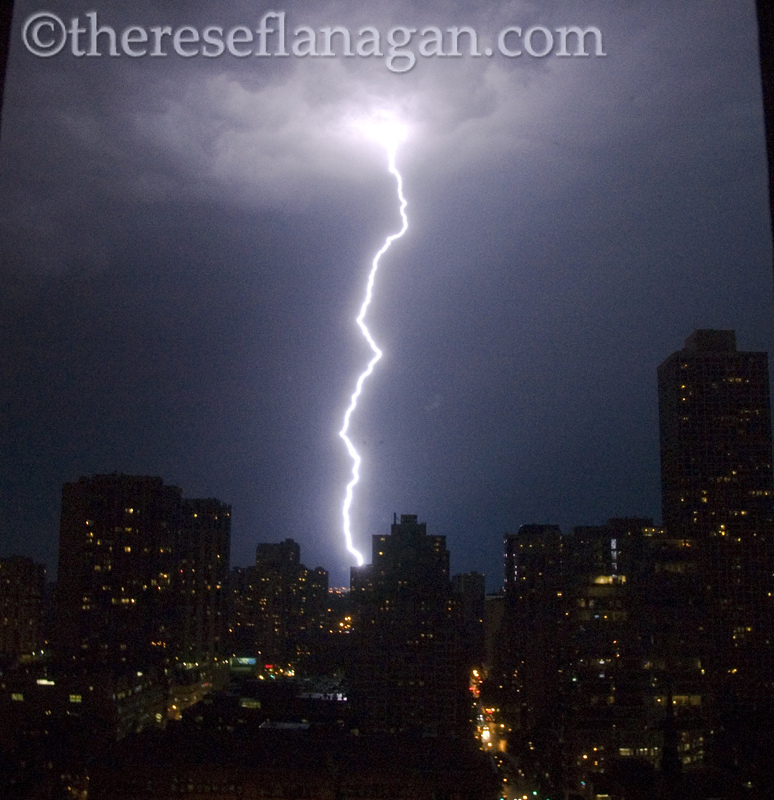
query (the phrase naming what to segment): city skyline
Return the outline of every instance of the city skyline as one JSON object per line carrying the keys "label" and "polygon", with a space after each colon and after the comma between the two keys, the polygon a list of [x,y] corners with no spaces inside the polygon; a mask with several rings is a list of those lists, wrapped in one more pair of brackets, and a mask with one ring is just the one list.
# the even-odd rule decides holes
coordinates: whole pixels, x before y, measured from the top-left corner
{"label": "city skyline", "polygon": [[[581,4],[429,5],[420,12],[395,4],[372,6],[302,4],[287,12],[287,26],[468,26],[483,36],[511,26],[595,25],[602,33],[604,58],[424,58],[403,75],[367,58],[162,58],[35,56],[21,42],[22,25],[41,9],[32,2],[16,2],[2,122],[0,172],[3,387],[0,522],[2,554],[25,553],[55,570],[61,485],[88,474],[158,475],[196,497],[218,497],[233,507],[232,562],[248,565],[256,543],[294,537],[310,562],[330,570],[332,586],[345,584],[350,565],[340,530],[340,506],[349,467],[337,436],[342,411],[365,352],[353,323],[370,257],[399,220],[382,149],[343,133],[349,120],[388,105],[411,129],[398,154],[408,206],[410,230],[383,265],[371,323],[386,351],[354,426],[365,462],[355,510],[356,545],[364,552],[396,512],[416,514],[448,542],[453,573],[476,570],[498,585],[502,578],[502,536],[523,524],[592,525],[623,515],[661,519],[656,368],[695,329],[736,329],[740,351],[771,350],[771,243],[754,3],[637,3],[614,9],[590,0]],[[111,1],[97,9],[101,25],[258,26],[265,10],[204,2],[186,10],[160,1],[127,8]],[[65,20],[84,12],[65,2],[56,11]]]}
{"label": "city skyline", "polygon": [[[446,536],[432,534],[415,514],[394,515],[389,533],[373,534],[371,563],[351,568],[351,591],[330,590],[327,570],[302,564],[300,544],[291,538],[256,545],[254,566],[229,570],[231,507],[215,499],[185,499],[181,489],[150,476],[96,475],[63,485],[59,583],[46,602],[42,569],[26,558],[0,559],[0,600],[5,608],[2,713],[10,719],[7,746],[38,739],[38,761],[21,764],[29,783],[41,763],[70,786],[89,785],[101,797],[100,780],[120,799],[139,785],[162,794],[190,778],[188,760],[171,755],[156,776],[122,764],[110,755],[137,746],[147,768],[161,745],[197,741],[216,753],[218,739],[236,754],[244,735],[264,741],[280,730],[301,735],[295,743],[318,755],[362,737],[380,751],[384,742],[453,741],[473,755],[477,746],[491,757],[477,759],[504,800],[533,796],[623,800],[734,797],[742,785],[762,798],[771,796],[770,741],[772,686],[772,438],[767,354],[738,350],[734,330],[696,330],[658,368],[662,497],[667,526],[636,517],[609,519],[604,526],[576,526],[565,536],[557,525],[528,524],[503,537],[506,570],[503,591],[486,596],[484,576],[476,572],[451,576]],[[259,777],[261,766],[245,758],[227,781],[204,769],[198,791],[235,797]],[[65,772],[46,758],[74,735],[94,745],[73,749],[100,755],[84,760],[71,754]],[[382,797],[388,772],[382,767],[369,791]],[[343,778],[338,760],[326,757],[335,781]],[[306,769],[274,778],[293,783]]]}
{"label": "city skyline", "polygon": [[[731,469],[739,461],[749,473],[732,492],[725,490],[712,497],[706,511],[708,519],[716,526],[718,518],[728,521],[738,518],[739,511],[732,511],[730,507],[752,507],[752,517],[743,519],[744,525],[771,525],[771,449],[771,406],[768,353],[737,351],[736,331],[699,329],[685,339],[684,348],[671,354],[658,366],[661,456],[661,507],[666,510],[658,525],[670,531],[684,531],[689,523],[696,522],[692,508],[700,500],[707,502],[707,488],[716,484],[715,471],[736,475]],[[62,504],[66,506],[68,494],[74,487],[102,481],[109,484],[136,481],[163,484],[163,477],[127,475],[115,472],[102,475],[81,476],[76,484],[63,484]],[[700,442],[714,457],[711,473],[701,472],[701,479],[696,482],[696,468],[682,476],[681,466],[687,453]],[[679,395],[687,393],[695,406],[696,420],[684,429],[689,433],[684,441],[677,436],[674,426],[680,408]],[[741,450],[738,443],[717,462],[719,454],[729,443],[725,428],[730,414],[734,424],[741,424],[748,437]],[[506,544],[504,570],[495,575],[486,575],[488,590],[506,591],[510,574],[510,553]],[[713,377],[724,384],[730,380],[746,384],[744,389],[732,389],[721,401],[706,394],[709,380]],[[564,529],[554,524],[521,522],[519,529],[553,529],[559,537],[585,527],[580,522]],[[254,542],[258,553],[284,547],[278,540],[261,539]],[[687,494],[696,501],[692,506],[680,513],[680,494]],[[215,498],[183,502],[222,505],[230,512],[230,507]],[[61,567],[63,532],[68,529],[65,525],[59,532],[59,563]],[[740,404],[748,406],[747,416],[738,417]],[[371,534],[373,542],[384,539],[382,534]],[[180,488],[168,485],[167,490],[179,494]],[[370,568],[374,562],[366,556],[364,566]],[[284,541],[299,549],[298,544],[290,538]],[[248,564],[228,565],[233,568],[252,565]],[[514,535],[505,531],[506,542]],[[327,572],[325,563],[316,566]],[[417,515],[400,515],[417,520]],[[461,574],[465,568],[462,564],[457,572]],[[704,418],[707,408],[712,416]],[[704,520],[702,530],[710,523]],[[393,513],[394,523],[399,514]]]}
{"label": "city skyline", "polygon": [[[670,534],[698,536],[700,540],[728,534],[735,538],[739,533],[767,536],[772,524],[772,443],[768,353],[738,351],[735,331],[699,329],[686,338],[683,348],[671,354],[658,366],[662,518],[658,526]],[[114,473],[80,477],[77,483],[65,483],[62,488],[62,518],[59,542],[59,565],[72,546],[72,539],[83,538],[83,517],[91,516],[71,499],[92,485],[110,493],[122,487],[114,499],[121,512],[134,513],[136,509],[124,507],[139,485],[144,503],[148,485],[158,491],[164,482],[161,476],[141,476]],[[291,537],[283,541],[256,541],[256,563],[299,563],[300,547]],[[386,537],[382,534],[372,534],[372,560],[351,567],[350,582],[358,585],[377,568]],[[505,532],[504,572],[489,583],[506,593],[514,575],[512,546],[517,534]],[[579,524],[565,531],[555,524],[522,523],[517,537],[549,532],[557,538],[590,528]],[[230,521],[230,506],[214,499],[183,501],[188,517],[197,517],[196,510],[204,510],[206,517],[221,507]],[[400,514],[401,522],[415,525],[426,536],[426,522],[417,523],[417,515]],[[626,519],[653,526],[652,518],[623,517],[605,520],[608,526]],[[181,488],[167,485],[163,490],[179,500]],[[427,537],[439,549],[446,536]],[[449,552],[445,550],[445,573],[449,577]],[[393,531],[400,528],[397,512],[393,514]],[[207,546],[220,548],[216,537]],[[119,582],[131,580],[127,574]],[[185,558],[187,544],[180,557]]]}

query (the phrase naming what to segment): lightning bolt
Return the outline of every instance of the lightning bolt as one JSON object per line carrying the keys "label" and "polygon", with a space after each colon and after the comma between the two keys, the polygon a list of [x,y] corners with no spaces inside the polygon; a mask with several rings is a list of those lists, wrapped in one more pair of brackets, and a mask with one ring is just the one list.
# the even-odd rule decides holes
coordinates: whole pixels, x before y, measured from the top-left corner
{"label": "lightning bolt", "polygon": [[348,435],[351,417],[355,410],[365,382],[374,370],[375,366],[382,356],[382,351],[377,345],[365,323],[365,317],[372,298],[374,284],[380,260],[395,240],[401,238],[408,229],[408,219],[405,211],[407,202],[404,196],[402,178],[396,167],[397,142],[386,142],[388,161],[388,170],[396,180],[400,214],[402,219],[401,229],[396,233],[387,236],[384,243],[373,258],[367,282],[365,297],[356,320],[358,325],[372,352],[371,358],[367,366],[358,378],[343,419],[343,425],[339,433],[353,462],[351,477],[346,489],[342,512],[344,533],[347,550],[356,559],[358,567],[363,565],[363,556],[354,546],[351,528],[350,511],[353,500],[354,490],[360,479],[360,467],[362,460]]}

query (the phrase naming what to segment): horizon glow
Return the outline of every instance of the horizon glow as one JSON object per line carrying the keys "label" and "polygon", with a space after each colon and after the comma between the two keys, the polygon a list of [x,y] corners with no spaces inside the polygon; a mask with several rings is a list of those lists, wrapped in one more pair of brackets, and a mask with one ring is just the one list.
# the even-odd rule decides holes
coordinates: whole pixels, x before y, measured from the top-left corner
{"label": "horizon glow", "polygon": [[356,321],[372,352],[371,358],[363,371],[358,378],[343,419],[343,425],[339,433],[353,462],[350,480],[347,485],[342,509],[344,538],[347,550],[356,560],[358,566],[362,566],[364,562],[363,556],[354,546],[351,526],[350,511],[354,496],[354,490],[360,479],[360,467],[362,459],[348,435],[351,418],[355,410],[366,379],[373,373],[375,365],[381,358],[383,353],[376,343],[365,323],[365,317],[373,295],[373,290],[380,259],[395,240],[402,237],[408,229],[408,219],[405,211],[407,202],[403,194],[403,184],[401,175],[396,166],[396,154],[398,145],[405,140],[407,133],[406,127],[389,116],[380,115],[369,120],[356,123],[356,127],[365,135],[385,147],[388,158],[388,171],[395,177],[402,225],[398,232],[387,236],[382,246],[374,256],[368,276],[365,296]]}

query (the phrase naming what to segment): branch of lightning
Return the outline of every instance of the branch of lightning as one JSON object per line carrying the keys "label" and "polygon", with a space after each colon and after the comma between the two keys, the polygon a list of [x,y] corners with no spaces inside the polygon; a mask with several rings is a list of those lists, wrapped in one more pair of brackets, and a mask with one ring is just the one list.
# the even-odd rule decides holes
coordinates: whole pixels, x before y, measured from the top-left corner
{"label": "branch of lightning", "polygon": [[355,411],[365,383],[372,374],[377,363],[382,357],[382,352],[364,321],[373,296],[374,286],[381,259],[395,240],[401,238],[408,229],[408,219],[405,211],[407,203],[403,193],[403,183],[401,175],[396,166],[396,155],[398,140],[403,137],[395,131],[385,132],[383,128],[379,136],[387,151],[388,171],[395,177],[402,226],[398,232],[388,235],[372,261],[367,281],[365,295],[356,322],[372,353],[370,360],[358,378],[343,419],[343,425],[338,434],[344,442],[352,463],[351,477],[346,487],[342,511],[344,536],[347,550],[356,560],[359,567],[363,565],[363,556],[354,546],[350,514],[355,488],[359,482],[362,459],[349,436],[351,418]]}

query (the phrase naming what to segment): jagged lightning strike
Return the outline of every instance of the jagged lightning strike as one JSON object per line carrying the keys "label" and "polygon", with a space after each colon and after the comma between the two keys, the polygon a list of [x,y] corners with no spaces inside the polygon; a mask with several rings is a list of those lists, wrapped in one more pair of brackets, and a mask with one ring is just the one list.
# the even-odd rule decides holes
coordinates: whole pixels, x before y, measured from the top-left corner
{"label": "jagged lightning strike", "polygon": [[370,361],[358,378],[343,419],[343,425],[339,433],[353,462],[351,477],[346,489],[342,512],[343,516],[343,528],[347,550],[356,559],[358,567],[363,564],[363,556],[354,546],[351,528],[350,513],[355,487],[359,481],[361,458],[348,435],[351,417],[357,406],[365,381],[372,373],[376,364],[382,358],[382,350],[378,347],[365,323],[365,317],[372,298],[375,279],[381,258],[395,240],[403,236],[408,228],[408,219],[405,211],[407,202],[403,194],[402,178],[396,167],[396,154],[398,145],[405,139],[406,131],[404,127],[393,120],[385,118],[357,124],[368,137],[381,143],[387,151],[389,172],[395,177],[402,225],[398,232],[387,236],[384,243],[373,258],[367,282],[365,296],[356,321],[372,352]]}

